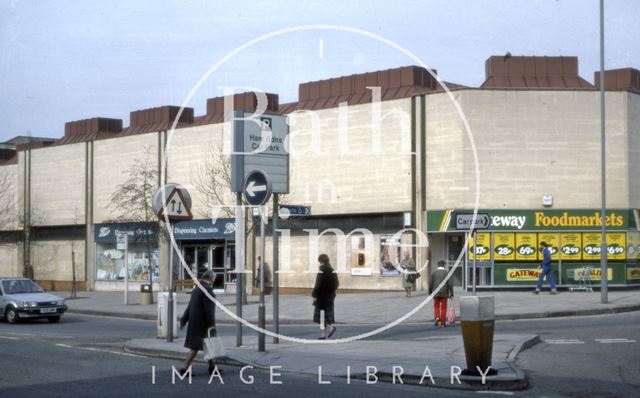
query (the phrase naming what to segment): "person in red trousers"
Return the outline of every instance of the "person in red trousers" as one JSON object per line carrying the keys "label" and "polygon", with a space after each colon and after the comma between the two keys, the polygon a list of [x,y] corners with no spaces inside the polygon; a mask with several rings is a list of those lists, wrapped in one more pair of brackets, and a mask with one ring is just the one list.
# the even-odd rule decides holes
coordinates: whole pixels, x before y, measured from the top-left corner
{"label": "person in red trousers", "polygon": [[446,327],[447,300],[453,297],[453,287],[451,278],[447,279],[448,275],[446,267],[446,262],[440,259],[437,263],[437,268],[431,273],[431,277],[429,283],[429,293],[431,294],[435,292],[434,297],[434,312],[435,326]]}

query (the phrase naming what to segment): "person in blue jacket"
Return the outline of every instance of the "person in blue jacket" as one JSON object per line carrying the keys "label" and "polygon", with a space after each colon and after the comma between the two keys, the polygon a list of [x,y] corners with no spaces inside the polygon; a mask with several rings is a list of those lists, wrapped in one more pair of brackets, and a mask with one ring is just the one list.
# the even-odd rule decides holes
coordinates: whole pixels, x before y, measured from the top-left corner
{"label": "person in blue jacket", "polygon": [[537,284],[536,289],[533,293],[535,294],[539,294],[545,277],[546,276],[548,282],[551,288],[551,294],[557,294],[556,285],[553,275],[551,271],[551,254],[548,246],[545,241],[540,241],[540,249],[543,255],[543,260],[541,266],[541,270]]}

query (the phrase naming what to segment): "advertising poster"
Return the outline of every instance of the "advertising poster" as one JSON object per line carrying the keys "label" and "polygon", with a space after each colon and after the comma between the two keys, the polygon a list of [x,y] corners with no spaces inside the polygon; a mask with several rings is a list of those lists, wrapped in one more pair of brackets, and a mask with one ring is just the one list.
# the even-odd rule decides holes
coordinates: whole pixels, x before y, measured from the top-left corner
{"label": "advertising poster", "polygon": [[[588,279],[591,281],[601,281],[601,270],[598,268],[592,268],[589,273]],[[584,274],[584,269],[575,269],[574,272],[574,278],[576,281],[582,279]],[[611,281],[613,277],[613,272],[611,268],[607,268],[607,281]]]}
{"label": "advertising poster", "polygon": [[606,233],[607,247],[607,256],[608,260],[625,260],[626,256],[626,233]]}
{"label": "advertising poster", "polygon": [[629,267],[631,268],[627,268],[627,282],[630,283],[636,283],[640,282],[640,267]]}
{"label": "advertising poster", "polygon": [[514,233],[494,233],[494,261],[515,261],[515,237]]}
{"label": "advertising poster", "polygon": [[540,274],[540,269],[507,269],[507,281],[512,282],[527,282],[525,281],[533,282],[537,282]]}
{"label": "advertising poster", "polygon": [[601,244],[601,233],[582,233],[583,255],[583,260],[588,261],[586,260],[598,261],[600,260]]}
{"label": "advertising poster", "polygon": [[359,236],[351,236],[351,251],[350,256],[351,274],[354,276],[372,276],[372,270],[370,254],[373,245],[371,241],[371,237]]}
{"label": "advertising poster", "polygon": [[380,256],[380,274],[383,276],[397,276],[401,275],[400,260],[401,262],[401,248],[399,239],[394,239],[393,235],[381,235]]}
{"label": "advertising poster", "polygon": [[560,249],[561,255],[562,260],[582,260],[582,233],[561,233]]}
{"label": "advertising poster", "polygon": [[516,261],[530,261],[532,262],[537,261],[537,233],[515,233],[516,247]]}
{"label": "advertising poster", "polygon": [[542,262],[543,256],[542,252],[539,248],[540,242],[546,242],[551,255],[551,259],[556,262],[559,258],[559,233],[538,233],[538,247],[536,247],[538,254],[538,260]]}
{"label": "advertising poster", "polygon": [[640,251],[640,232],[635,231],[627,232],[627,260],[638,260]]}
{"label": "advertising poster", "polygon": [[473,239],[473,234],[469,241],[468,260],[473,261],[475,252],[476,257],[476,261],[490,261],[491,257],[490,248],[490,233],[483,232],[481,233],[477,233],[477,244]]}

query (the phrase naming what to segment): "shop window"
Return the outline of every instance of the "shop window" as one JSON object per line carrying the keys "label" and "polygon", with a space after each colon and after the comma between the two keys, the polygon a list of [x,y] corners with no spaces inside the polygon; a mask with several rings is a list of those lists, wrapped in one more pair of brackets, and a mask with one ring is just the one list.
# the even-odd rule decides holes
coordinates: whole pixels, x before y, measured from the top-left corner
{"label": "shop window", "polygon": [[[130,243],[128,246],[128,256],[129,280],[134,281],[148,281],[150,272],[152,273],[154,282],[158,282],[159,262],[159,248],[153,243],[151,249],[148,248],[146,243]],[[125,279],[124,258],[124,250],[118,250],[115,243],[96,243],[96,280],[101,281],[122,281]]]}

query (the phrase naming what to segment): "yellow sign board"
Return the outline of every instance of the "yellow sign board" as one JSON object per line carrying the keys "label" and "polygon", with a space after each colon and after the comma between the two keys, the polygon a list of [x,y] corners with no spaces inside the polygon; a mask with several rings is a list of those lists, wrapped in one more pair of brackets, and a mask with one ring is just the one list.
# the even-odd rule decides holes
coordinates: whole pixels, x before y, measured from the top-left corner
{"label": "yellow sign board", "polygon": [[562,260],[582,260],[582,233],[562,233],[560,240],[560,251]]}
{"label": "yellow sign board", "polygon": [[475,252],[476,257],[476,261],[490,261],[491,257],[490,248],[490,240],[491,234],[486,232],[481,233],[477,233],[476,237],[477,239],[477,243],[473,241],[473,236],[469,239],[468,254],[468,260],[473,261]]}
{"label": "yellow sign board", "polygon": [[541,270],[539,269],[507,269],[507,281],[537,281],[539,277]]}
{"label": "yellow sign board", "polygon": [[515,237],[514,233],[494,233],[494,261],[515,261]]}
{"label": "yellow sign board", "polygon": [[516,261],[537,261],[537,233],[515,233],[516,247]]}
{"label": "yellow sign board", "polygon": [[[551,255],[551,259],[555,261],[559,260],[559,248],[558,250],[559,237],[558,233],[538,233],[538,245],[540,245],[540,242],[546,242]],[[538,250],[538,260],[542,260],[543,256],[542,251]]]}
{"label": "yellow sign board", "polygon": [[622,233],[606,233],[607,249],[607,258],[610,260],[625,260],[626,256],[626,233],[622,232]]}
{"label": "yellow sign board", "polygon": [[[600,281],[601,277],[601,270],[598,268],[592,268],[589,274],[589,278],[588,279],[592,281]],[[577,280],[583,279],[584,271],[583,269],[575,269],[574,272],[574,279]],[[608,281],[612,280],[613,274],[612,269],[608,267],[607,272],[607,279]]]}
{"label": "yellow sign board", "polygon": [[583,260],[593,260],[595,261],[600,260],[601,246],[601,233],[582,233],[582,242]]}

